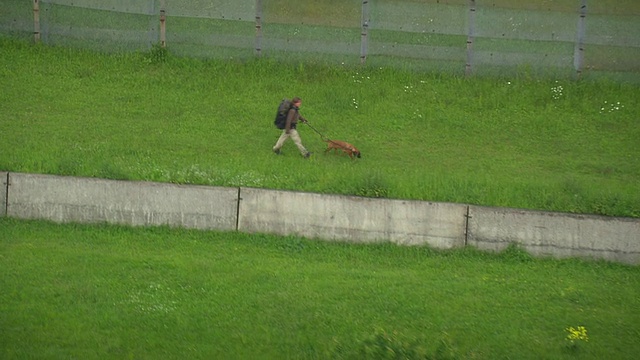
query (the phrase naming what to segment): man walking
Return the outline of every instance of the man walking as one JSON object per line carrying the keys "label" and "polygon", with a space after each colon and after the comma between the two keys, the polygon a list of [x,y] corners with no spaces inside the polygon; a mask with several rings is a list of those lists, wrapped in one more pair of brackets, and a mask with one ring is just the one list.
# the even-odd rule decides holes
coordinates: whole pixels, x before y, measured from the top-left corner
{"label": "man walking", "polygon": [[282,147],[287,139],[291,138],[304,158],[309,158],[311,154],[303,145],[300,137],[296,129],[298,120],[306,123],[308,121],[298,113],[301,105],[302,101],[299,97],[294,97],[291,101],[291,106],[287,113],[285,126],[281,135],[273,148],[274,153],[279,154]]}

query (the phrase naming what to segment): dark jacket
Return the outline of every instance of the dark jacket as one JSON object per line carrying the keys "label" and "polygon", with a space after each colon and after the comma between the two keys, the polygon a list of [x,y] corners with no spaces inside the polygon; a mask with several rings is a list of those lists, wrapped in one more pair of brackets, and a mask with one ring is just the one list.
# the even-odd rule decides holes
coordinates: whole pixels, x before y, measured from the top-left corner
{"label": "dark jacket", "polygon": [[285,131],[289,131],[291,129],[296,129],[297,124],[298,120],[306,121],[299,113],[299,108],[295,106],[291,106],[291,107],[288,112],[286,121],[285,130]]}

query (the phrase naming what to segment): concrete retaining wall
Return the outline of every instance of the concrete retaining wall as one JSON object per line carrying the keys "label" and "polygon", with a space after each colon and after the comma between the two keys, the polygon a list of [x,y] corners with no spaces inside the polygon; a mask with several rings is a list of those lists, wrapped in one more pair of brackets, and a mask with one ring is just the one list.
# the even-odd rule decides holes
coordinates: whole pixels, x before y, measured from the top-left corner
{"label": "concrete retaining wall", "polygon": [[5,216],[6,216],[7,203],[8,185],[8,173],[6,172],[0,172],[0,217]]}
{"label": "concrete retaining wall", "polygon": [[411,245],[420,245],[427,244],[436,248],[448,248],[464,246],[466,205],[353,197],[245,188],[241,188],[240,195],[238,230],[245,232],[264,232],[282,235],[294,235],[331,240],[344,240],[360,242],[390,241],[398,244]]}
{"label": "concrete retaining wall", "polygon": [[7,211],[8,216],[29,219],[44,219],[60,222],[103,222],[133,225],[164,225],[204,229],[236,230],[238,189],[139,182],[120,181],[83,178],[10,173],[9,178],[9,195]]}
{"label": "concrete retaining wall", "polygon": [[293,235],[319,239],[358,242],[377,242],[388,241],[403,245],[428,245],[435,248],[445,249],[470,245],[482,250],[499,251],[515,242],[535,256],[571,257],[587,257],[640,265],[640,219],[619,218],[473,206],[455,204],[368,198],[248,188],[227,188],[203,186],[184,186],[160,183],[122,181],[0,172],[0,215],[28,219],[45,219],[60,222],[80,222],[87,223],[104,222],[131,225],[166,225],[180,227],[219,230],[236,230],[249,233],[270,233],[280,235]]}
{"label": "concrete retaining wall", "polygon": [[640,219],[633,219],[545,212],[470,206],[467,244],[483,250],[500,251],[510,243],[517,243],[532,255],[560,257],[591,257],[632,264],[640,264]]}

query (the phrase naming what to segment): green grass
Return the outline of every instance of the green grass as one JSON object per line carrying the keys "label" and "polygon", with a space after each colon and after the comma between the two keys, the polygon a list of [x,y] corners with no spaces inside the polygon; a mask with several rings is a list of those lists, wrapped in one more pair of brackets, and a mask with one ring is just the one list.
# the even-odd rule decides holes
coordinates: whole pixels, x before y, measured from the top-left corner
{"label": "green grass", "polygon": [[[415,359],[438,355],[440,359],[541,359],[633,359],[640,351],[640,313],[640,268],[601,262],[535,259],[514,248],[497,255],[466,249],[439,252],[425,247],[401,247],[390,244],[354,245],[268,236],[158,228],[131,228],[115,226],[66,225],[1,218],[0,225],[0,356],[4,359],[45,358],[120,359],[124,358],[327,359],[380,359],[388,347]],[[590,340],[571,346],[566,339],[568,327],[585,326]]]}
{"label": "green grass", "polygon": [[[280,64],[267,59],[246,61],[195,60],[166,55],[157,48],[148,53],[107,55],[86,51],[32,45],[1,37],[0,79],[5,86],[0,94],[0,170],[6,171],[228,186],[243,186],[448,202],[621,216],[640,217],[640,130],[637,86],[603,81],[538,80],[527,76],[466,79],[452,76],[396,70],[390,68],[332,67],[312,63]],[[302,111],[314,127],[329,138],[350,141],[361,150],[363,157],[354,162],[345,157],[323,154],[325,144],[311,128],[299,126],[303,142],[316,155],[306,162],[290,142],[279,157],[270,152],[280,132],[271,124],[281,97],[301,96],[304,100]]]}
{"label": "green grass", "polygon": [[[174,57],[156,48],[146,54],[106,55],[85,51],[37,46],[0,37],[0,170],[211,185],[259,187],[639,217],[640,213],[640,133],[637,85],[603,81],[538,80],[525,68],[517,75],[466,80],[458,77],[398,70],[397,58],[387,60],[394,66],[327,67],[310,54],[298,55],[304,62],[193,60]],[[638,352],[640,289],[638,268],[602,262],[535,260],[514,247],[497,256],[468,249],[437,251],[422,247],[403,248],[388,244],[363,246],[267,236],[165,229],[135,229],[112,226],[57,225],[1,218],[0,227],[0,358],[390,358],[389,349],[408,358],[538,358],[633,359]],[[290,143],[279,158],[269,151],[279,134],[271,121],[281,97],[303,96],[303,112],[324,135],[355,143],[365,156],[357,161],[322,153],[324,145],[312,130],[301,126],[303,141],[317,155],[305,162]],[[586,326],[590,340],[572,345],[565,338],[567,327]],[[409,38],[417,44],[446,45],[455,38],[441,37]],[[307,4],[296,9],[312,25],[319,9]],[[405,42],[408,38],[394,32],[378,31],[379,40]],[[323,25],[303,29],[305,38],[322,40]],[[352,26],[346,12],[332,12],[335,26]],[[271,29],[285,35],[297,27],[280,24]],[[189,21],[175,20],[174,29],[193,29]],[[238,58],[239,49],[220,49],[220,53]],[[353,38],[349,31],[335,30],[333,37]],[[222,33],[234,25],[214,23]],[[386,60],[373,58],[368,63],[384,65]]]}

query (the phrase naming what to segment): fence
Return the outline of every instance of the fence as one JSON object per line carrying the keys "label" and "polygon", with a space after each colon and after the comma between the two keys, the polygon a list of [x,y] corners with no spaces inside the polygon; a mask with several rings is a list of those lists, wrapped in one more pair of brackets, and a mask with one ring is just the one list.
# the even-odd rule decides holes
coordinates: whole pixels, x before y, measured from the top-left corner
{"label": "fence", "polygon": [[177,55],[203,57],[246,58],[258,56],[297,61],[324,60],[341,64],[365,63],[372,66],[397,66],[464,74],[506,74],[518,72],[569,77],[605,75],[619,80],[640,79],[640,2],[632,0],[532,0],[516,2],[509,0],[338,0],[309,1],[275,0],[32,0],[32,8],[27,8],[28,1],[13,0],[0,12],[0,32],[33,33],[37,41],[53,44],[87,47],[105,51],[146,50],[155,44],[167,46]]}
{"label": "fence", "polygon": [[458,204],[367,198],[260,189],[196,186],[12,173],[0,173],[4,186],[0,192],[5,194],[3,207],[7,216],[26,219],[45,219],[60,222],[79,222],[88,223],[103,222],[132,225],[160,225],[252,233],[258,232],[352,242],[366,242],[387,241],[404,245],[426,245],[441,249],[469,246],[491,251],[501,250],[511,243],[517,243],[535,256],[580,257],[603,259],[631,264],[640,264],[640,219],[580,215],[473,206]]}

